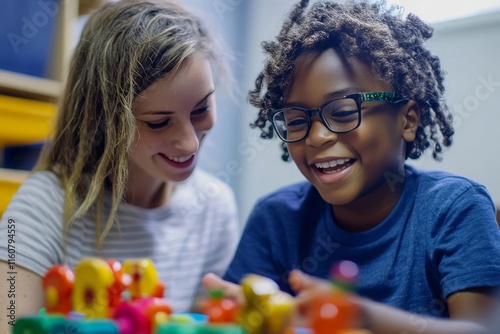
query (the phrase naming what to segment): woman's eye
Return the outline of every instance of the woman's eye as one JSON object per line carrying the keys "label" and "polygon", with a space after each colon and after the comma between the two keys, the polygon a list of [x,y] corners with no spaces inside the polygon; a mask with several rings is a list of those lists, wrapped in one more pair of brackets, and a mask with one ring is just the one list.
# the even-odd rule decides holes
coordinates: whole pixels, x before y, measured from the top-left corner
{"label": "woman's eye", "polygon": [[209,111],[209,107],[205,107],[203,108],[194,110],[191,114],[191,117],[198,117],[203,115],[207,112]]}
{"label": "woman's eye", "polygon": [[169,121],[169,119],[166,119],[166,120],[159,122],[146,122],[147,126],[152,129],[159,129],[164,127],[168,125]]}

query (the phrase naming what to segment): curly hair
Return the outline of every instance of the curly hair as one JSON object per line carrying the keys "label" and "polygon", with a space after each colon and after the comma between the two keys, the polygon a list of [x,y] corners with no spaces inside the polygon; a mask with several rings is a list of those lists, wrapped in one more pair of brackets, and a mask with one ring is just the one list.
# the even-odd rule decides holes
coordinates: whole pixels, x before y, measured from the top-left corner
{"label": "curly hair", "polygon": [[[249,102],[259,109],[258,119],[250,126],[261,128],[261,138],[273,138],[272,126],[267,118],[267,111],[282,107],[284,94],[290,86],[295,62],[300,55],[306,53],[320,53],[330,48],[334,48],[347,57],[356,57],[367,63],[377,77],[393,86],[396,93],[415,100],[420,107],[421,117],[415,140],[407,145],[405,158],[418,159],[427,148],[432,147],[433,158],[439,162],[442,158],[442,148],[451,146],[453,133],[452,117],[444,100],[444,72],[441,68],[440,60],[425,47],[424,42],[432,36],[434,30],[414,14],[410,14],[403,18],[401,8],[397,6],[387,7],[384,1],[373,3],[365,1],[349,1],[343,4],[326,1],[315,2],[308,11],[309,0],[303,0],[294,6],[275,41],[262,42],[262,46],[267,57],[264,69],[259,74],[255,82],[255,88],[249,92]],[[283,152],[282,159],[286,161],[290,160],[286,144],[282,143]]]}

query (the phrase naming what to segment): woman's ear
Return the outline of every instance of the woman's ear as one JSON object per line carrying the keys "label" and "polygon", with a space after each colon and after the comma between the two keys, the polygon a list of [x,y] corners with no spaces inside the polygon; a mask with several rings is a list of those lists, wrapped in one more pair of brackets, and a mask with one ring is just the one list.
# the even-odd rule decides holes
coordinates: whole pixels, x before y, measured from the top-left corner
{"label": "woman's ear", "polygon": [[417,103],[413,100],[408,100],[410,101],[406,102],[402,108],[403,118],[403,132],[402,134],[403,138],[406,142],[410,142],[414,141],[420,120],[420,109]]}

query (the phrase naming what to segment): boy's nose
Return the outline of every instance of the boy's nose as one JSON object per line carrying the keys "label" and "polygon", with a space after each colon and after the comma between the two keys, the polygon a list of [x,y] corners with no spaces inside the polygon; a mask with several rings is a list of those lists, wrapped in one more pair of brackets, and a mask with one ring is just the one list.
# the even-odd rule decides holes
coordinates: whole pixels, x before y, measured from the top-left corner
{"label": "boy's nose", "polygon": [[313,146],[315,147],[319,147],[325,143],[333,141],[337,141],[339,135],[331,131],[325,126],[320,118],[315,117],[312,121],[308,136],[305,140],[307,145]]}

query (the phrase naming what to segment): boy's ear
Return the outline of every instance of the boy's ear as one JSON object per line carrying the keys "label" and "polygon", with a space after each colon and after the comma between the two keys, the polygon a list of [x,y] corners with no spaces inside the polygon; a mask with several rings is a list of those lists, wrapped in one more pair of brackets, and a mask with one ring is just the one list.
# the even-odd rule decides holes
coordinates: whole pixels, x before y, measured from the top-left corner
{"label": "boy's ear", "polygon": [[403,118],[403,132],[402,134],[403,138],[406,142],[410,142],[414,141],[420,120],[420,109],[417,103],[413,100],[409,100],[402,108]]}

